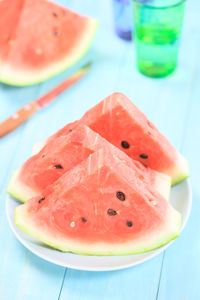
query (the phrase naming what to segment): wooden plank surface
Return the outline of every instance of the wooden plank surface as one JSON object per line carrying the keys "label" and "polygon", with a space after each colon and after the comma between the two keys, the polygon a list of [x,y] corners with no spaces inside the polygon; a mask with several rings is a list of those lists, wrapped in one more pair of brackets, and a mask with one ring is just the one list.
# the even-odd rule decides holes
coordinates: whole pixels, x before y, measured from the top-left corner
{"label": "wooden plank surface", "polygon": [[[200,141],[199,137],[200,125],[199,117],[200,113],[200,62],[199,58],[200,46],[199,38],[200,22],[199,14],[200,6],[198,0],[188,1],[180,55],[180,64],[176,72],[168,78],[155,80],[144,77],[137,72],[134,61],[135,57],[133,44],[121,41],[113,33],[111,2],[107,0],[95,1],[90,0],[80,1],[60,1],[59,3],[67,5],[82,13],[92,15],[100,20],[99,29],[92,47],[87,55],[79,63],[76,67],[89,60],[93,61],[92,67],[89,74],[67,92],[59,96],[57,101],[36,115],[25,124],[6,137],[0,140],[1,174],[0,181],[0,300],[44,300],[48,299],[75,300],[84,299],[88,300],[111,299],[127,300],[131,299],[142,300],[200,300],[199,282],[200,274],[200,235],[198,231],[200,225],[199,220],[200,206],[199,202],[200,190],[198,172],[200,165],[199,157]],[[43,139],[66,123],[80,117],[86,110],[113,91],[122,91],[133,100],[188,159],[191,167],[191,178],[194,196],[192,213],[189,222],[178,240],[162,254],[139,266],[120,271],[106,272],[91,272],[79,271],[60,267],[49,263],[37,257],[24,248],[16,239],[9,228],[5,213],[6,186],[11,172],[30,156],[33,144]],[[41,95],[67,75],[69,71],[42,84],[25,88],[17,88],[0,85],[0,120],[4,119],[25,104]]]}

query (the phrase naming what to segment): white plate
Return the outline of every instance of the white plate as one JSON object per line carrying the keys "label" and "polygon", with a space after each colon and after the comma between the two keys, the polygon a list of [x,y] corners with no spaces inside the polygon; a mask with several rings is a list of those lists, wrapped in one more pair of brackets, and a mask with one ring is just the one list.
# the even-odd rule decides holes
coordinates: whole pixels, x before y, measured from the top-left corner
{"label": "white plate", "polygon": [[[20,242],[33,253],[46,260],[59,265],[76,269],[80,270],[99,271],[107,271],[120,269],[125,268],[136,265],[148,260],[153,257],[157,255],[166,249],[172,242],[156,250],[146,253],[138,255],[118,256],[104,256],[100,257],[96,256],[88,256],[78,255],[70,253],[63,253],[46,246],[40,242],[35,239],[30,237],[19,229],[15,224],[14,219],[14,213],[15,207],[21,204],[16,200],[10,196],[7,196],[6,207],[7,217],[11,228],[14,233]],[[172,188],[170,201],[174,207],[182,214],[182,231],[186,224],[190,213],[192,203],[191,188],[190,184],[188,179]]]}

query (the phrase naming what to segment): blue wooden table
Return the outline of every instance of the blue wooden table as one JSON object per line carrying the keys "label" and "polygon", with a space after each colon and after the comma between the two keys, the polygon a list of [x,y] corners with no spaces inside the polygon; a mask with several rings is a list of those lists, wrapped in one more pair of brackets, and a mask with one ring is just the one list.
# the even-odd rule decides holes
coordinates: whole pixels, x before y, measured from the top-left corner
{"label": "blue wooden table", "polygon": [[[110,1],[106,0],[95,1],[91,0],[77,1],[64,0],[58,1],[78,11],[95,17],[100,20],[100,26],[91,50],[84,59],[93,59],[93,64],[89,74],[46,109],[38,113],[25,124],[11,134],[0,140],[0,272],[0,300],[80,300],[112,300],[200,300],[200,188],[198,171],[200,167],[200,44],[200,4],[198,0],[188,1],[186,11],[180,55],[179,67],[175,73],[167,78],[158,80],[147,78],[139,74],[135,67],[134,45],[118,39],[113,32],[112,14]],[[193,193],[193,206],[189,222],[179,238],[163,253],[145,263],[125,270],[108,272],[90,272],[73,270],[54,265],[37,257],[22,246],[10,230],[5,213],[6,187],[11,171],[15,169],[30,156],[33,144],[45,138],[66,123],[78,118],[89,108],[113,91],[119,91],[124,93],[136,103],[170,140],[189,160],[191,171],[191,178]],[[36,86],[22,88],[10,87],[0,84],[0,122],[26,103],[40,96],[61,80],[64,74]]]}

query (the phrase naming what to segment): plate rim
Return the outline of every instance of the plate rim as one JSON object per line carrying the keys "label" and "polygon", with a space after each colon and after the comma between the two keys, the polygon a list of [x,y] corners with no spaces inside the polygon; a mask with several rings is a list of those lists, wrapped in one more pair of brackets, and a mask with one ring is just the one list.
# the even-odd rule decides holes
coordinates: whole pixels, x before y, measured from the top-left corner
{"label": "plate rim", "polygon": [[[31,247],[30,242],[22,237],[20,235],[16,230],[12,222],[8,207],[9,207],[8,203],[9,199],[13,199],[17,201],[16,199],[11,196],[7,194],[6,201],[5,210],[6,208],[6,216],[11,230],[22,245],[35,255],[39,257],[48,262],[67,268],[84,271],[96,271],[100,272],[107,271],[114,271],[124,269],[131,267],[136,266],[145,262],[149,260],[158,255],[164,251],[170,246],[174,243],[175,239],[165,245],[155,250],[145,253],[149,253],[150,254],[146,257],[142,258],[139,260],[132,263],[128,262],[123,264],[119,266],[103,267],[99,269],[98,267],[92,267],[88,266],[88,267],[81,266],[79,267],[69,263],[63,263],[63,264],[59,262],[55,259],[47,257],[42,253],[38,253],[38,251]],[[185,227],[188,221],[191,212],[192,204],[192,190],[191,183],[189,179],[187,179],[183,182],[187,184],[188,200],[188,208],[186,212],[184,223],[182,223],[181,230],[181,234]],[[117,257],[123,257],[121,256],[114,256]],[[80,256],[82,256],[79,254],[75,254]],[[102,256],[100,257],[104,257],[106,256]],[[183,183],[182,181],[180,184]]]}

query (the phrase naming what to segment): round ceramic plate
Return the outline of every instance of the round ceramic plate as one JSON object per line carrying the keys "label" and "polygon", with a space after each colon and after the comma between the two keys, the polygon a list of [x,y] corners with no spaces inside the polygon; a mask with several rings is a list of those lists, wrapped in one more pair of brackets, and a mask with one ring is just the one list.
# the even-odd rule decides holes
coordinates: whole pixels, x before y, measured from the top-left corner
{"label": "round ceramic plate", "polygon": [[[14,215],[15,207],[21,204],[16,200],[8,195],[6,203],[6,210],[9,223],[12,230],[20,242],[27,248],[32,252],[42,258],[48,261],[65,267],[68,267],[80,270],[100,271],[104,271],[115,270],[125,268],[139,264],[157,255],[166,249],[172,242],[156,250],[142,254],[138,255],[116,256],[90,256],[78,255],[70,253],[63,253],[59,251],[53,249],[47,246],[33,238],[30,237],[18,228],[15,224],[14,219]],[[172,188],[171,193],[170,201],[175,209],[176,209],[181,213],[182,217],[182,231],[186,224],[190,213],[192,201],[191,192],[191,187],[188,179]]]}

